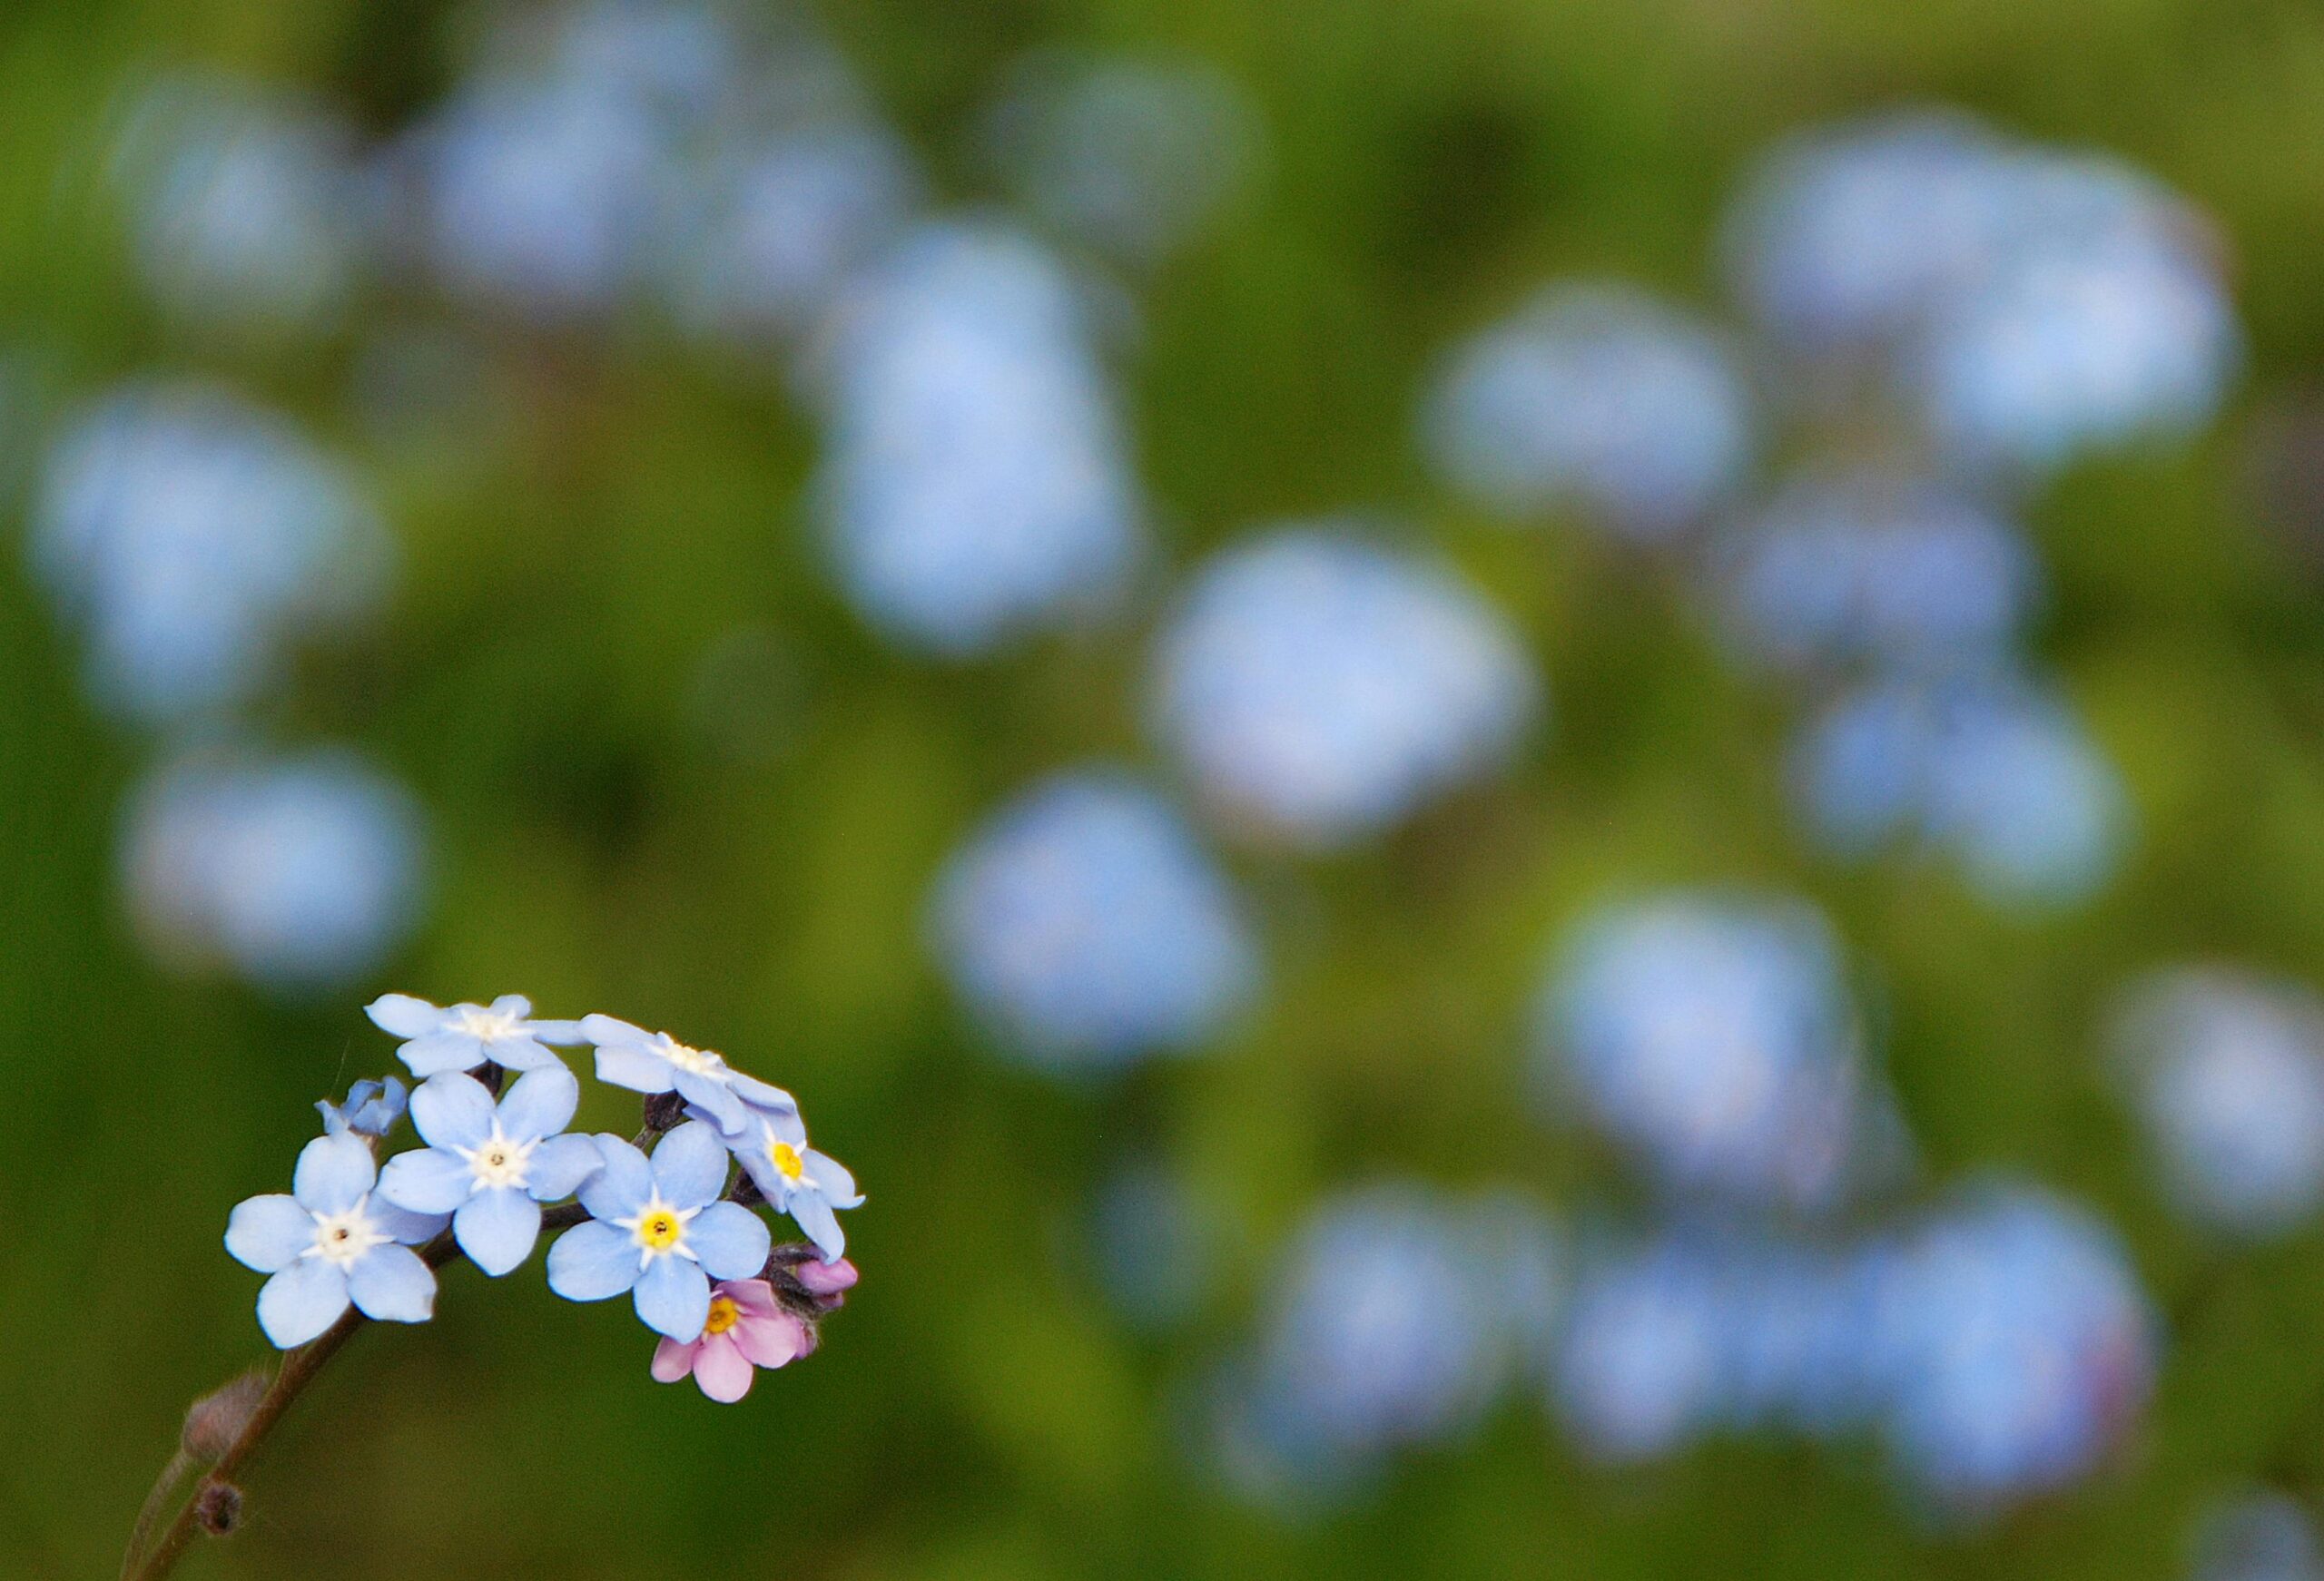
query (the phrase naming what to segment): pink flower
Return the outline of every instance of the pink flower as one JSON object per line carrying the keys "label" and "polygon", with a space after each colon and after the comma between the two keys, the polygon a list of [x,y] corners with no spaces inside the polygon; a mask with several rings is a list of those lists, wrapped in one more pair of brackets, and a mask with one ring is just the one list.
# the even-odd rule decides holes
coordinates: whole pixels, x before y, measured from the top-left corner
{"label": "pink flower", "polygon": [[843,1293],[858,1281],[859,1274],[852,1263],[843,1259],[830,1262],[810,1259],[797,1263],[791,1268],[792,1275],[827,1310],[843,1304]]}
{"label": "pink flower", "polygon": [[658,1344],[650,1369],[655,1380],[674,1383],[691,1372],[704,1396],[721,1402],[739,1401],[751,1389],[754,1368],[778,1369],[812,1349],[813,1340],[803,1321],[782,1310],[765,1280],[724,1281],[714,1287],[709,1314],[700,1338],[684,1344],[665,1337]]}

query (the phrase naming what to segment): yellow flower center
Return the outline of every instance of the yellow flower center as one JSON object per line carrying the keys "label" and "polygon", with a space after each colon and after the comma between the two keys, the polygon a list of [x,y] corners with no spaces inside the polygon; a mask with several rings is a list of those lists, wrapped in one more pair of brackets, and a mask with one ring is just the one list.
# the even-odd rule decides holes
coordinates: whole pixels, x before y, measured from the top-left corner
{"label": "yellow flower center", "polygon": [[729,1297],[719,1295],[712,1300],[704,1330],[705,1336],[724,1333],[738,1322],[742,1314],[736,1303]]}
{"label": "yellow flower center", "polygon": [[675,1213],[665,1208],[652,1211],[641,1216],[635,1230],[635,1238],[641,1245],[650,1252],[667,1252],[678,1242],[683,1234],[683,1224]]}
{"label": "yellow flower center", "polygon": [[769,1144],[769,1156],[773,1166],[787,1182],[797,1184],[803,1177],[803,1161],[799,1151],[788,1143],[776,1139]]}

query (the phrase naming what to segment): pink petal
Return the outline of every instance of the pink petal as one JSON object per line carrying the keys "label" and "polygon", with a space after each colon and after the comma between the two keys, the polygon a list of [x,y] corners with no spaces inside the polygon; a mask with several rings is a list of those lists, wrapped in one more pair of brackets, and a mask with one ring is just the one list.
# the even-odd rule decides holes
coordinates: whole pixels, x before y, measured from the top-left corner
{"label": "pink petal", "polygon": [[856,1284],[860,1277],[858,1270],[849,1262],[843,1259],[832,1262],[825,1262],[811,1259],[795,1265],[793,1273],[808,1291],[818,1295],[831,1295],[844,1291]]}
{"label": "pink petal", "polygon": [[665,1383],[675,1382],[687,1376],[694,1366],[695,1353],[700,1348],[701,1341],[682,1343],[664,1336],[657,1345],[650,1370],[655,1380]]}
{"label": "pink petal", "polygon": [[779,1310],[771,1284],[767,1281],[753,1279],[723,1281],[715,1287],[716,1292],[726,1296],[745,1311],[772,1314]]}
{"label": "pink petal", "polygon": [[723,1404],[740,1400],[750,1390],[754,1373],[751,1363],[736,1344],[731,1331],[702,1340],[694,1365],[694,1379],[705,1396]]}
{"label": "pink petal", "polygon": [[745,1316],[729,1331],[743,1355],[761,1368],[779,1369],[809,1349],[805,1327],[797,1318],[785,1314],[774,1316]]}

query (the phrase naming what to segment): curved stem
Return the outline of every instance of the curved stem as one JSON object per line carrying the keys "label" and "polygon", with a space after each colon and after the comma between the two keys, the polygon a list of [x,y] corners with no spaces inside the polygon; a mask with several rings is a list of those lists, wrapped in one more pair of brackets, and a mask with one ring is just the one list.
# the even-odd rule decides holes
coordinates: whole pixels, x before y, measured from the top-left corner
{"label": "curved stem", "polygon": [[[172,1462],[150,1498],[123,1570],[123,1581],[159,1581],[172,1571],[202,1530],[199,1509],[205,1488],[231,1481],[234,1472],[254,1452],[294,1401],[350,1337],[370,1321],[351,1305],[330,1328],[310,1342],[288,1353],[274,1378],[238,1436],[200,1478],[169,1527],[141,1557],[136,1550],[153,1519],[153,1507],[183,1471],[183,1450]],[[432,1268],[438,1269],[461,1254],[448,1230],[420,1250],[420,1256]],[[568,1227],[587,1215],[575,1203],[544,1213],[543,1232]]]}

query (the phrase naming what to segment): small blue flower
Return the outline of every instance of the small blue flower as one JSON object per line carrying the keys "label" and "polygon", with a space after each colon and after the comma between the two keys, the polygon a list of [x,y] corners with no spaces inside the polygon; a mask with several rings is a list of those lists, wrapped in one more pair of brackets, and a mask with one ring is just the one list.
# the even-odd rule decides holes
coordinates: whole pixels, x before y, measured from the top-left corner
{"label": "small blue flower", "polygon": [[596,1072],[599,1080],[648,1095],[676,1092],[699,1116],[711,1122],[722,1134],[743,1131],[755,1112],[796,1114],[796,1104],[789,1094],[732,1067],[720,1054],[681,1044],[665,1032],[648,1033],[635,1026],[604,1015],[590,1015],[579,1023],[580,1038],[596,1046]]}
{"label": "small blue flower", "polygon": [[408,1105],[407,1088],[399,1079],[390,1075],[383,1081],[363,1080],[353,1085],[343,1105],[333,1105],[328,1100],[318,1101],[316,1106],[322,1118],[327,1134],[336,1135],[345,1132],[381,1138],[405,1115]]}
{"label": "small blue flower", "polygon": [[414,1213],[374,1196],[378,1170],[369,1144],[353,1134],[316,1138],[304,1147],[296,1164],[292,1193],[253,1196],[234,1208],[224,1240],[229,1253],[255,1271],[272,1275],[261,1291],[257,1307],[261,1326],[276,1347],[287,1350],[311,1340],[337,1321],[351,1301],[368,1318],[417,1323],[432,1316],[436,1275],[409,1246],[433,1239],[445,1226],[444,1215]]}
{"label": "small blue flower", "polygon": [[842,1256],[846,1241],[833,1210],[853,1208],[864,1202],[850,1172],[829,1155],[807,1145],[806,1129],[795,1110],[769,1112],[753,1109],[747,1127],[722,1138],[776,1211],[789,1213],[815,1244],[827,1263]]}
{"label": "small blue flower", "polygon": [[772,1248],[766,1222],[734,1203],[717,1200],[726,1183],[729,1160],[715,1126],[698,1121],[681,1125],[663,1138],[651,1160],[622,1138],[603,1134],[595,1138],[605,1166],[580,1187],[580,1200],[593,1219],[569,1231],[552,1246],[547,1260],[548,1283],[557,1294],[576,1301],[598,1301],[633,1291],[637,1315],[650,1329],[685,1344],[701,1335],[711,1308],[710,1281],[758,1277]]}
{"label": "small blue flower", "polygon": [[576,1022],[531,1018],[530,1000],[517,995],[501,996],[487,1007],[467,1002],[443,1008],[409,995],[389,993],[367,1007],[366,1015],[383,1030],[406,1040],[397,1053],[417,1078],[430,1078],[441,1073],[470,1071],[487,1062],[516,1072],[564,1068],[562,1061],[547,1045],[572,1046],[586,1041]]}
{"label": "small blue flower", "polygon": [[489,1276],[505,1275],[528,1257],[539,1232],[540,1204],[568,1195],[602,1165],[596,1144],[586,1135],[561,1134],[578,1104],[578,1082],[562,1066],[532,1071],[519,1077],[497,1104],[480,1081],[454,1070],[437,1075],[422,1085],[412,1098],[413,1121],[428,1147],[390,1157],[379,1180],[380,1197],[400,1207],[425,1213],[452,1213],[454,1234],[464,1253]]}

